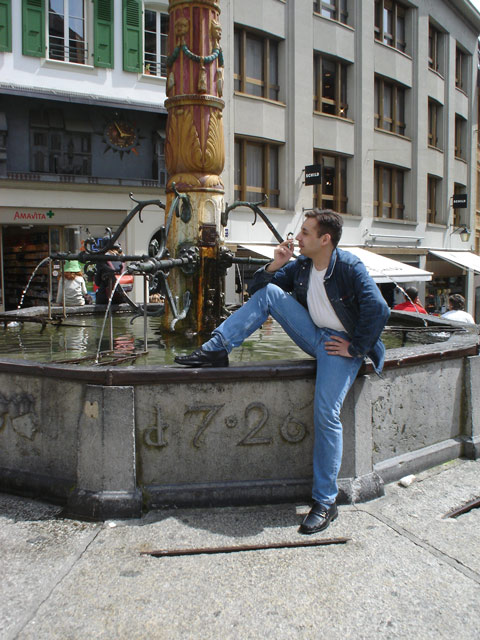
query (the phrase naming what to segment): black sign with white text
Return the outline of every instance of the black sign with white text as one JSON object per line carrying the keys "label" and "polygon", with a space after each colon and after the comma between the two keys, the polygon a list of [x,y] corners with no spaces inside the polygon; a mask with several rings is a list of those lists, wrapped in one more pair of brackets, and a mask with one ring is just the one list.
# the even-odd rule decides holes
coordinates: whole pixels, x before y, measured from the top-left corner
{"label": "black sign with white text", "polygon": [[467,194],[456,194],[454,195],[453,196],[453,208],[467,208]]}
{"label": "black sign with white text", "polygon": [[305,185],[310,185],[321,184],[322,180],[322,165],[310,165],[305,167]]}

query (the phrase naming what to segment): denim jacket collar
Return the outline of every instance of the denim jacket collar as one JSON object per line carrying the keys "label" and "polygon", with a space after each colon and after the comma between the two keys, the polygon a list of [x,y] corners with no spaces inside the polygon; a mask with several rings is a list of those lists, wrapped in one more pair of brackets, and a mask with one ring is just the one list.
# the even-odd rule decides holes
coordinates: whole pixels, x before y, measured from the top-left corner
{"label": "denim jacket collar", "polygon": [[337,249],[335,248],[332,253],[327,271],[325,275],[324,280],[328,280],[331,276],[335,267],[336,262],[337,258]]}
{"label": "denim jacket collar", "polygon": [[[329,279],[332,275],[336,264],[337,258],[337,249],[335,248],[332,253],[328,267],[326,273],[324,277],[324,281]],[[309,268],[314,262],[309,258],[303,256],[299,256],[299,259],[305,263]]]}

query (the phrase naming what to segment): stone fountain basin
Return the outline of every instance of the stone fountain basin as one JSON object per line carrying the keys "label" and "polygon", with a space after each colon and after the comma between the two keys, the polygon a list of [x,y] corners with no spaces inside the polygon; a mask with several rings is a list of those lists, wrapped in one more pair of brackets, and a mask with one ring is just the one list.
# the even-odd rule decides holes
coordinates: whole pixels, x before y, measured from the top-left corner
{"label": "stone fountain basin", "polygon": [[[313,432],[313,398],[316,362],[312,360],[284,361],[238,365],[223,369],[190,369],[152,366],[116,368],[80,367],[0,359],[0,490],[62,502],[68,514],[78,517],[98,519],[140,516],[142,509],[165,507],[247,504],[310,499]],[[389,350],[383,375],[379,376],[365,363],[341,410],[344,427],[344,456],[340,476],[339,502],[362,502],[383,494],[383,484],[460,456],[477,458],[480,451],[480,363],[477,326],[469,329],[441,343]],[[428,321],[435,330],[452,324],[430,316]],[[419,323],[408,314],[408,323]]]}

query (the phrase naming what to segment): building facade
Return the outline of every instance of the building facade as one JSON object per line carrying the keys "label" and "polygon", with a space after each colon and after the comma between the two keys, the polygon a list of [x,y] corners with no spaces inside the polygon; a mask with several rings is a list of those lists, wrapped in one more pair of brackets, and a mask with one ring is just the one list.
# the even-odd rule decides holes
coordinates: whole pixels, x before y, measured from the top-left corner
{"label": "building facade", "polygon": [[[444,311],[449,291],[463,293],[472,312],[477,290],[474,233],[464,243],[462,229],[474,230],[476,213],[478,99],[477,92],[477,40],[480,29],[480,16],[468,0],[220,0],[225,77],[223,113],[226,151],[225,201],[266,201],[262,207],[282,236],[299,231],[304,211],[315,206],[333,208],[344,215],[343,247],[359,247],[432,272],[433,280],[419,287],[432,312]],[[168,30],[168,3],[144,0],[0,0],[0,233],[2,237],[2,302],[5,308],[14,308],[18,294],[18,253],[34,261],[54,249],[77,249],[88,230],[99,237],[107,227],[116,228],[130,208],[129,191],[138,199],[165,198],[164,142],[165,123],[166,41]],[[227,241],[240,253],[268,255],[275,240],[269,230],[244,206],[231,211],[226,228]],[[128,253],[144,253],[149,239],[163,222],[162,213],[152,207],[141,222],[129,226],[123,240]],[[248,273],[229,272],[230,292],[242,288]],[[305,168],[315,166],[322,183],[305,185]],[[394,303],[393,285],[383,287]]]}
{"label": "building facade", "polygon": [[[103,237],[106,227],[115,230],[135,204],[129,197],[130,191],[137,200],[165,199],[166,176],[164,151],[166,118],[165,101],[166,50],[168,28],[168,2],[132,0],[0,0],[0,204],[1,286],[0,305],[7,309],[16,308],[22,291],[33,269],[43,257],[56,250],[76,251],[87,236]],[[144,211],[143,222],[129,226],[121,239],[124,249],[132,254],[144,254],[150,238],[164,222],[164,212],[156,206]],[[47,271],[45,266],[32,283],[24,305],[45,304]]]}
{"label": "building facade", "polygon": [[[475,296],[475,269],[469,268],[474,245],[476,165],[477,89],[477,38],[480,31],[480,16],[469,2],[373,0],[282,1],[264,0],[260,3],[236,0],[223,4],[223,43],[226,61],[233,61],[234,69],[226,71],[227,95],[234,98],[226,106],[227,154],[235,168],[226,175],[228,197],[259,201],[265,192],[270,198],[264,208],[282,234],[299,229],[304,210],[316,206],[332,208],[344,214],[343,246],[359,246],[435,273],[431,283],[419,285],[433,312],[445,311],[449,292],[463,292],[472,310]],[[251,214],[234,210],[227,231],[235,244],[273,241],[268,229],[250,226]],[[305,186],[305,166],[317,165],[322,175],[322,185]],[[459,262],[448,261],[431,251],[454,251]],[[455,207],[453,195],[466,195],[466,207]],[[460,233],[466,226],[472,235],[463,243]]]}

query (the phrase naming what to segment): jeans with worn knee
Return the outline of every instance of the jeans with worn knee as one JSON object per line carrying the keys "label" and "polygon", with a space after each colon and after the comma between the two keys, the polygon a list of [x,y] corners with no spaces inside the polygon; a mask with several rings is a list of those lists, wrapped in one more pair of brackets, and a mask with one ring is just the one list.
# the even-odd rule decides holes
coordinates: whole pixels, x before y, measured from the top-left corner
{"label": "jeans with worn knee", "polygon": [[328,354],[324,344],[335,334],[348,340],[348,335],[344,332],[318,327],[314,324],[308,311],[290,295],[274,284],[268,284],[253,295],[246,304],[236,311],[213,332],[213,338],[202,346],[207,351],[225,348],[229,353],[263,324],[270,315],[279,323],[294,342],[308,354],[317,359],[317,368],[314,403],[314,424],[313,481],[312,498],[325,506],[330,506],[335,500],[338,492],[337,479],[341,464],[343,445],[340,413],[343,402],[359,371],[364,358],[354,358]]}

